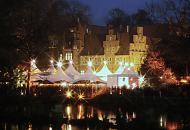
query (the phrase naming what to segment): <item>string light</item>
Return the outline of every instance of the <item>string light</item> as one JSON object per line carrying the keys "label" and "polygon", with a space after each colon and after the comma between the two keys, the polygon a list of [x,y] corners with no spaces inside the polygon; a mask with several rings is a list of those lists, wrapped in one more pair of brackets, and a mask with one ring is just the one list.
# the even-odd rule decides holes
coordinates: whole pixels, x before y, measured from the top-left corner
{"label": "string light", "polygon": [[54,61],[52,60],[50,60],[50,62],[52,65]]}
{"label": "string light", "polygon": [[72,96],[72,92],[69,90],[67,90],[66,95],[67,98],[71,98]]}
{"label": "string light", "polygon": [[57,65],[58,67],[62,67],[63,64],[60,62],[58,62]]}
{"label": "string light", "polygon": [[71,64],[73,64],[73,61],[71,60],[68,62]]}
{"label": "string light", "polygon": [[88,61],[88,66],[91,67],[92,67],[92,61]]}

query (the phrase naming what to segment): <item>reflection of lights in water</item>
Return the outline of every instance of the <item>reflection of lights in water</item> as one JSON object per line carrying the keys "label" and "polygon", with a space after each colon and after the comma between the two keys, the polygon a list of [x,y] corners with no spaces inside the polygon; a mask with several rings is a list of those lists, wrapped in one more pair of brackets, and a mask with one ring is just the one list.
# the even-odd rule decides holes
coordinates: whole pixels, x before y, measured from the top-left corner
{"label": "reflection of lights in water", "polygon": [[71,124],[64,124],[61,126],[61,130],[72,130],[72,128]]}
{"label": "reflection of lights in water", "polygon": [[82,119],[83,118],[84,110],[84,106],[83,105],[79,105],[78,108],[77,120],[78,119]]}
{"label": "reflection of lights in water", "polygon": [[116,125],[116,122],[115,118],[116,120],[116,115],[112,113],[109,113],[107,118],[109,121],[109,123],[111,123],[115,125]]}
{"label": "reflection of lights in water", "polygon": [[28,130],[32,130],[32,124],[30,122],[29,124],[28,128],[29,126]]}
{"label": "reflection of lights in water", "polygon": [[66,109],[66,111],[68,119],[72,118],[71,117],[71,106],[67,106]]}
{"label": "reflection of lights in water", "polygon": [[68,125],[68,130],[72,130],[71,124]]}
{"label": "reflection of lights in water", "polygon": [[110,95],[112,95],[112,89],[110,89]]}
{"label": "reflection of lights in water", "polygon": [[21,95],[24,95],[23,91],[21,91]]}
{"label": "reflection of lights in water", "polygon": [[90,117],[94,117],[94,109],[95,108],[91,107]]}
{"label": "reflection of lights in water", "polygon": [[102,121],[103,121],[103,116],[102,112],[98,110],[97,112],[98,116],[98,119]]}
{"label": "reflection of lights in water", "polygon": [[161,115],[160,120],[160,127],[163,127],[163,120]]}
{"label": "reflection of lights in water", "polygon": [[51,126],[50,125],[49,130],[53,130]]}
{"label": "reflection of lights in water", "polygon": [[166,117],[164,116],[160,116],[160,127],[165,128],[166,128]]}
{"label": "reflection of lights in water", "polygon": [[126,118],[128,121],[129,117],[128,112],[126,112]]}
{"label": "reflection of lights in water", "polygon": [[122,92],[121,89],[119,89],[119,93],[121,96]]}
{"label": "reflection of lights in water", "polygon": [[168,130],[176,130],[180,129],[178,123],[176,122],[168,122],[166,128]]}
{"label": "reflection of lights in water", "polygon": [[136,118],[136,114],[137,113],[133,112],[132,117],[134,120]]}

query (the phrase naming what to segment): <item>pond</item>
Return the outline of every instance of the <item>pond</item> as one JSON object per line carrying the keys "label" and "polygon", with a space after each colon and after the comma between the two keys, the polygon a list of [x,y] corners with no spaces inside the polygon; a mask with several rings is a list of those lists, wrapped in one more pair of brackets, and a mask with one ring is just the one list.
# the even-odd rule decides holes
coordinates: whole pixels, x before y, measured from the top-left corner
{"label": "pond", "polygon": [[142,109],[136,110],[125,110],[120,108],[116,109],[111,109],[107,110],[91,106],[87,104],[69,104],[65,105],[59,104],[61,105],[55,105],[51,111],[52,117],[57,117],[53,114],[57,114],[60,118],[54,119],[54,121],[46,123],[42,122],[33,122],[14,120],[16,121],[0,121],[0,130],[117,130],[115,129],[140,130],[149,129],[172,130],[189,129],[190,123],[190,117],[187,113],[182,110],[172,111],[161,111],[150,108],[145,109],[141,110]]}

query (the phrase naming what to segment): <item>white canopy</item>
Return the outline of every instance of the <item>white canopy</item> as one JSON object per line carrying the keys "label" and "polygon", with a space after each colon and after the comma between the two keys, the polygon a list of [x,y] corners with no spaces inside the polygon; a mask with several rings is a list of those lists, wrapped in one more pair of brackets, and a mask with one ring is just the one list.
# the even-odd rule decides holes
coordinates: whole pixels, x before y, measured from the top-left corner
{"label": "white canopy", "polygon": [[55,74],[56,72],[56,70],[52,62],[50,65],[50,66],[46,72],[50,73],[51,74]]}
{"label": "white canopy", "polygon": [[30,81],[32,82],[40,80],[43,80],[40,76],[39,74],[32,74],[30,77]]}
{"label": "white canopy", "polygon": [[34,74],[40,74],[42,72],[37,68],[36,63],[36,62],[37,61],[33,60],[31,62],[31,72],[32,76]]}
{"label": "white canopy", "polygon": [[31,63],[31,72],[30,81],[33,81],[31,82],[35,81],[42,80],[40,76],[40,75],[42,72],[38,69],[36,65],[36,61],[34,60],[32,60]]}
{"label": "white canopy", "polygon": [[65,72],[68,76],[74,80],[78,78],[80,75],[80,73],[74,68],[72,60],[71,62],[70,60],[69,65],[65,71]]}
{"label": "white canopy", "polygon": [[125,68],[122,64],[123,63],[120,63],[118,68],[115,73],[116,74],[122,74],[122,72],[123,72]]}
{"label": "white canopy", "polygon": [[108,68],[106,62],[104,62],[104,65],[101,70],[97,73],[96,72],[96,76],[100,77],[102,80],[107,81],[107,76],[112,74],[110,70]]}
{"label": "white canopy", "polygon": [[57,69],[56,73],[48,76],[47,79],[48,81],[53,82],[62,81],[71,82],[72,80],[70,77],[65,74],[61,67],[57,67]]}
{"label": "white canopy", "polygon": [[95,75],[91,67],[92,66],[88,66],[87,71],[83,74],[79,76],[80,77],[75,80],[74,81],[73,83],[80,81],[85,81],[96,82],[100,82],[105,83],[105,82]]}

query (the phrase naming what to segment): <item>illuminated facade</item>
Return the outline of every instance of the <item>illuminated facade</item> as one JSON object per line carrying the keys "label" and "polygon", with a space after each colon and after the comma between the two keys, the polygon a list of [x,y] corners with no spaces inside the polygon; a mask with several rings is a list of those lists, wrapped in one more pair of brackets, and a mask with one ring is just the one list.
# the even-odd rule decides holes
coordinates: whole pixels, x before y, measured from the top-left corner
{"label": "illuminated facade", "polygon": [[79,72],[86,71],[87,62],[92,60],[94,69],[97,73],[103,66],[104,61],[107,61],[107,65],[110,71],[113,73],[116,71],[119,66],[120,61],[121,62],[126,63],[134,63],[135,67],[135,70],[138,71],[140,67],[143,62],[143,60],[146,56],[147,51],[148,47],[148,37],[144,35],[144,28],[142,27],[137,27],[133,28],[133,33],[132,31],[130,32],[128,26],[124,28],[124,27],[120,29],[116,29],[110,26],[108,27],[103,27],[91,25],[80,25],[76,28],[71,29],[71,35],[73,35],[73,40],[72,38],[71,46],[66,48],[65,46],[63,49],[63,61],[73,60],[76,68],[77,68]]}

